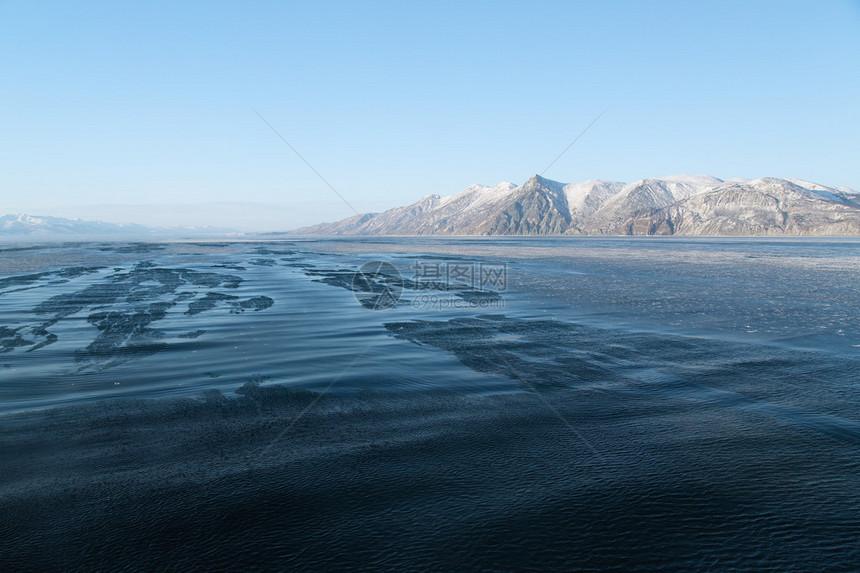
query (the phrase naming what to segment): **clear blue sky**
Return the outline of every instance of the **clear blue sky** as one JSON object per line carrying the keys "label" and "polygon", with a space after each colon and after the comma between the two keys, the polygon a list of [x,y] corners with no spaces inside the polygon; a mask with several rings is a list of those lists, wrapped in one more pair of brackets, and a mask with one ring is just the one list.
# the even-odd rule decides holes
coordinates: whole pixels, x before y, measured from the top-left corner
{"label": "clear blue sky", "polygon": [[605,107],[609,111],[545,175],[566,182],[598,178],[624,181],[681,173],[708,173],[722,178],[771,176],[794,177],[860,189],[860,2],[855,0],[710,2],[319,2],[56,2],[0,0],[0,213],[23,212],[158,224],[204,223],[273,230],[349,216],[352,211],[255,115],[254,107],[360,212],[410,203],[429,193],[452,194],[473,183],[521,182],[542,169]]}

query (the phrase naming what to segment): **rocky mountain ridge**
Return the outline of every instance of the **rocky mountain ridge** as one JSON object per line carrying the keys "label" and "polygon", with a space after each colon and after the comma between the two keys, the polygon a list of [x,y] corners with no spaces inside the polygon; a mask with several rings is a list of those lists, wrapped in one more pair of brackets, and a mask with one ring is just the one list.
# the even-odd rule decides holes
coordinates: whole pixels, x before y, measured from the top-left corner
{"label": "rocky mountain ridge", "polygon": [[844,188],[835,188],[797,179],[764,178],[723,180],[707,175],[684,175],[644,179],[629,183],[596,180],[566,184],[535,175],[520,186],[505,182],[493,187],[474,185],[453,196],[429,195],[411,205],[382,212],[359,215],[333,223],[326,223],[296,230],[293,234],[316,235],[725,235],[860,235],[860,193]]}

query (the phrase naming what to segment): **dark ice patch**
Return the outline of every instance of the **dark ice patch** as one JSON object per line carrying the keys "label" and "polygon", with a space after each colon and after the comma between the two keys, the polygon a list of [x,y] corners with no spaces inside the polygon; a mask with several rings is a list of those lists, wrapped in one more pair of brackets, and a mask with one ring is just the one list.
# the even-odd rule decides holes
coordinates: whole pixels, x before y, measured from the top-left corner
{"label": "dark ice patch", "polygon": [[[129,270],[122,269],[78,291],[54,296],[40,303],[31,310],[43,319],[39,323],[8,332],[4,330],[0,339],[0,351],[7,352],[27,346],[29,351],[34,351],[56,342],[59,338],[49,330],[56,323],[81,312],[89,311],[87,321],[98,329],[99,334],[89,345],[76,351],[74,360],[86,368],[106,368],[130,359],[149,355],[166,349],[169,345],[162,340],[167,334],[152,325],[164,318],[171,307],[181,303],[189,303],[185,315],[195,315],[224,304],[235,314],[249,310],[260,311],[274,304],[271,298],[259,296],[242,300],[237,296],[210,289],[237,289],[243,281],[242,277],[214,272],[204,272],[183,268],[171,268],[159,267],[150,262],[141,262]],[[98,269],[94,267],[71,267],[65,271],[65,277],[79,276]],[[44,274],[13,277],[16,284],[41,280]],[[180,336],[186,338],[195,338],[206,331],[200,330]],[[198,288],[206,293],[198,296]]]}
{"label": "dark ice patch", "polygon": [[177,302],[180,302],[194,298],[198,294],[195,292],[188,291],[184,291],[177,294],[174,300]]}
{"label": "dark ice patch", "polygon": [[5,289],[15,287],[28,286],[41,280],[46,277],[50,276],[53,273],[47,272],[42,272],[38,273],[32,273],[30,274],[13,276],[0,279],[0,289]]}
{"label": "dark ice patch", "polygon": [[240,271],[245,271],[246,267],[233,263],[226,263],[224,264],[215,264],[210,266],[213,268],[223,268]]}
{"label": "dark ice patch", "polygon": [[210,292],[203,297],[190,303],[188,309],[185,313],[187,315],[195,315],[208,310],[215,308],[219,302],[230,302],[238,299],[239,297],[232,295],[227,295],[222,293]]}
{"label": "dark ice patch", "polygon": [[356,274],[356,270],[330,269],[324,269],[308,268],[304,273],[308,276],[316,278],[311,279],[314,281],[349,290],[356,290],[353,284],[353,278]]}
{"label": "dark ice patch", "polygon": [[161,245],[149,243],[134,243],[121,246],[108,245],[100,248],[101,251],[123,253],[145,253],[165,250],[165,247]]}
{"label": "dark ice patch", "polygon": [[31,352],[52,344],[58,340],[58,336],[50,332],[43,326],[37,326],[30,329],[33,335],[42,339],[40,342],[27,349],[27,352]]}
{"label": "dark ice patch", "polygon": [[149,327],[150,323],[163,319],[173,302],[159,302],[150,304],[146,308],[131,312],[102,312],[91,314],[87,320],[101,332],[96,339],[86,347],[75,352],[75,362],[94,362],[106,367],[116,365],[132,357],[136,358],[151,355],[166,348],[166,344],[153,342],[164,336],[164,332]]}
{"label": "dark ice patch", "polygon": [[249,310],[258,311],[263,310],[272,306],[274,302],[270,297],[264,296],[258,296],[243,301],[239,303],[239,307],[243,310]]}
{"label": "dark ice patch", "polygon": [[16,348],[33,345],[34,342],[23,338],[19,332],[20,328],[14,329],[7,327],[0,327],[0,353],[10,352]]}
{"label": "dark ice patch", "polygon": [[314,281],[360,293],[386,292],[392,289],[402,292],[412,291],[418,293],[431,291],[448,293],[472,304],[476,305],[502,299],[501,295],[496,291],[465,288],[461,285],[448,284],[444,281],[418,281],[402,276],[394,276],[379,274],[371,276],[365,273],[357,272],[357,269],[336,269],[316,268],[311,265],[303,264],[290,264],[292,266],[304,269],[304,273]]}
{"label": "dark ice patch", "polygon": [[267,247],[257,247],[251,251],[259,255],[293,255],[297,254],[296,251],[290,250],[285,250],[271,249]]}
{"label": "dark ice patch", "polygon": [[202,329],[197,330],[178,335],[179,338],[188,339],[195,339],[202,335],[206,333],[206,330]]}
{"label": "dark ice patch", "polygon": [[384,325],[395,338],[439,348],[453,353],[465,365],[477,371],[500,375],[529,384],[558,386],[584,381],[591,381],[614,378],[615,372],[601,364],[601,360],[584,343],[588,337],[583,328],[555,321],[531,321],[512,319],[501,316],[487,316],[478,318],[460,318],[447,321],[419,321],[388,323]]}
{"label": "dark ice patch", "polygon": [[106,267],[94,266],[76,266],[72,267],[67,267],[60,270],[55,273],[59,277],[71,279],[96,272],[105,268]]}
{"label": "dark ice patch", "polygon": [[194,315],[214,308],[220,303],[225,303],[230,308],[230,312],[236,314],[249,310],[257,311],[269,308],[274,302],[271,298],[264,296],[253,297],[239,302],[239,297],[215,292],[209,292],[204,297],[189,304],[188,309],[185,313],[187,315]]}
{"label": "dark ice patch", "polygon": [[236,390],[236,394],[254,402],[260,407],[272,408],[285,403],[296,405],[313,403],[319,395],[311,391],[282,385],[261,385],[269,378],[264,376],[257,376],[252,378]]}
{"label": "dark ice patch", "polygon": [[88,274],[96,272],[106,267],[78,266],[61,269],[52,273],[44,273],[50,276],[58,277],[52,280],[47,283],[53,285],[66,283],[70,280]]}
{"label": "dark ice patch", "polygon": [[[444,321],[386,322],[385,327],[395,338],[452,352],[464,365],[477,371],[504,376],[532,390],[545,386],[607,388],[658,396],[670,400],[690,401],[730,409],[751,412],[855,443],[860,443],[860,423],[853,421],[854,410],[819,412],[813,389],[824,379],[832,384],[847,383],[856,369],[856,361],[833,355],[824,363],[821,355],[776,347],[673,335],[597,328],[553,320],[529,320],[487,315]],[[820,364],[816,371],[810,372],[809,364],[817,360]],[[793,392],[792,401],[785,403],[785,396]]]}
{"label": "dark ice patch", "polygon": [[502,299],[500,294],[494,291],[486,291],[470,289],[468,290],[460,290],[453,293],[456,296],[472,304],[477,304],[497,301]]}

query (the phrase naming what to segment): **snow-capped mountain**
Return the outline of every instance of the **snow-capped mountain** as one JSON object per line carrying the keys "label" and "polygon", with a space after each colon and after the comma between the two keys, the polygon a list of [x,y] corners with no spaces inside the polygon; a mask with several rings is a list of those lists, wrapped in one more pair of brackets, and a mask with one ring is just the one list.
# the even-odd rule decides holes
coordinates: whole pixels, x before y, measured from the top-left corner
{"label": "snow-capped mountain", "polygon": [[154,228],[136,224],[120,224],[45,216],[33,216],[25,214],[0,216],[0,240],[24,239],[29,240],[54,239],[111,238],[133,239],[158,238],[190,235],[213,234],[224,231],[207,228],[193,228],[187,227],[168,229]]}
{"label": "snow-capped mountain", "polygon": [[33,216],[25,214],[7,215],[0,217],[0,235],[74,235],[85,234],[89,235],[110,234],[122,234],[137,233],[143,235],[151,233],[148,228],[138,225],[120,225],[96,221],[85,221],[78,219],[69,219],[45,216]]}
{"label": "snow-capped mountain", "polygon": [[605,233],[618,234],[618,224],[637,214],[667,207],[677,202],[708,191],[723,183],[719,179],[705,175],[692,176],[688,175],[682,175],[656,179],[643,179],[626,185],[589,219],[585,223],[583,232],[602,234]]}
{"label": "snow-capped mountain", "polygon": [[762,178],[751,181],[734,183],[717,187],[710,192],[693,196],[660,210],[633,218],[626,223],[629,234],[731,235],[860,235],[860,194],[814,185],[802,186],[800,181],[770,178]]}
{"label": "snow-capped mountain", "polygon": [[506,182],[493,187],[474,185],[455,195],[445,197],[430,195],[411,205],[296,230],[294,234],[317,235],[544,235],[553,234],[618,235],[860,235],[860,194],[845,188],[835,188],[796,179],[763,178],[722,180],[708,175],[684,175],[644,179],[630,183],[597,180],[566,184],[535,175],[519,187]]}

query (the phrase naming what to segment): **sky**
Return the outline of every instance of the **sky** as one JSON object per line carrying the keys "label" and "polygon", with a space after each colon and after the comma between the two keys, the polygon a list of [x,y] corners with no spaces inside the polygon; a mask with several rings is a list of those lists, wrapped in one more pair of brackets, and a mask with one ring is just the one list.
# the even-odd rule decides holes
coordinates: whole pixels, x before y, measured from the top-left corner
{"label": "sky", "polygon": [[860,0],[675,2],[599,1],[457,2],[161,2],[0,0],[0,213],[23,213],[159,225],[212,225],[250,231],[277,231],[340,218],[366,212],[412,203],[427,194],[451,195],[472,184],[520,183],[540,172],[605,110],[603,116],[543,175],[562,182],[602,179],[622,181],[684,173],[706,173],[722,178],[793,177],[860,190]]}

